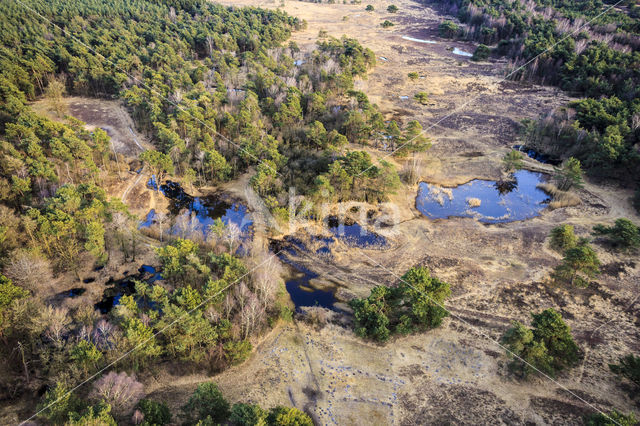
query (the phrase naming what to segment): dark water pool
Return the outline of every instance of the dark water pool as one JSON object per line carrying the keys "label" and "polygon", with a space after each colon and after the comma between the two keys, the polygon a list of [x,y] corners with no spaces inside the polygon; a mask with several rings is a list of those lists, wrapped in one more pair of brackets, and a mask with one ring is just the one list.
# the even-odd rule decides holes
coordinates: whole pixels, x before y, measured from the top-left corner
{"label": "dark water pool", "polygon": [[330,231],[338,238],[344,240],[347,245],[354,247],[369,248],[386,246],[386,239],[382,236],[373,232],[369,231],[356,222],[346,219],[342,221],[336,216],[329,216],[327,219],[327,225]]}
{"label": "dark water pool", "polygon": [[[334,306],[336,302],[333,290],[321,289],[314,288],[309,284],[310,280],[318,277],[318,275],[295,262],[290,259],[287,254],[295,255],[303,251],[308,251],[306,245],[299,239],[291,236],[287,236],[282,240],[272,240],[270,247],[277,254],[279,258],[291,268],[293,273],[285,282],[285,286],[295,306],[296,311],[300,312],[302,307],[310,307],[317,306],[329,309],[337,312],[341,311]],[[327,245],[317,250],[326,250],[330,253],[329,245],[333,242],[332,238],[315,237],[323,240]]]}
{"label": "dark water pool", "polygon": [[65,298],[73,298],[81,295],[85,293],[87,289],[83,288],[73,288],[66,291],[59,293],[55,296]]}
{"label": "dark water pool", "polygon": [[323,290],[314,288],[309,285],[309,281],[318,277],[318,275],[291,261],[285,260],[295,272],[292,278],[286,280],[285,285],[288,292],[298,312],[303,307],[317,306],[337,311],[334,305],[336,301],[333,290]]}
{"label": "dark water pool", "polygon": [[[514,180],[510,182],[499,182],[477,179],[453,188],[445,188],[423,182],[420,183],[416,200],[416,208],[427,217],[434,219],[454,217],[472,217],[484,223],[501,223],[527,219],[537,216],[547,205],[549,198],[546,193],[536,186],[546,180],[545,174],[524,170],[520,170],[514,174]],[[480,205],[473,207],[473,199],[480,199]]]}
{"label": "dark water pool", "polygon": [[[229,203],[215,196],[199,197],[192,196],[184,191],[180,184],[172,181],[168,181],[159,187],[160,192],[170,200],[169,208],[169,212],[175,216],[185,211],[192,213],[193,211],[198,222],[198,227],[201,232],[206,235],[208,231],[208,227],[213,224],[216,219],[220,218],[226,224],[233,222],[239,227],[242,232],[247,232],[252,223],[251,216],[248,212],[247,207],[239,203]],[[156,211],[151,209],[141,224],[139,228],[149,227],[153,225],[156,215]]]}
{"label": "dark water pool", "polygon": [[122,296],[127,295],[135,294],[135,285],[134,280],[145,281],[150,284],[162,279],[161,273],[156,270],[156,268],[150,265],[143,265],[138,269],[138,273],[134,275],[128,276],[118,281],[114,281],[110,280],[113,286],[106,288],[103,293],[103,298],[93,306],[98,310],[103,314],[108,314],[114,307],[118,305]]}
{"label": "dark water pool", "polygon": [[526,147],[523,145],[514,145],[513,149],[520,151],[524,153],[529,157],[541,163],[555,165],[561,164],[561,160],[560,160]]}

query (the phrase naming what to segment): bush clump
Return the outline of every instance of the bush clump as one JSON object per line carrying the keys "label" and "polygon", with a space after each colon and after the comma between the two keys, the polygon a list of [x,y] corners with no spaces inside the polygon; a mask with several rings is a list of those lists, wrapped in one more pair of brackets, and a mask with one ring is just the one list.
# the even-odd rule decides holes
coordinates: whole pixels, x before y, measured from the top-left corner
{"label": "bush clump", "polygon": [[488,59],[491,53],[491,49],[487,46],[483,44],[480,44],[475,51],[472,57],[473,62],[474,61],[483,61]]}
{"label": "bush clump", "polygon": [[564,252],[564,256],[561,264],[556,267],[552,276],[556,282],[564,282],[577,287],[585,287],[589,284],[589,280],[599,273],[600,260],[598,258],[596,253],[586,240],[580,240],[576,246],[568,248]]}
{"label": "bush clump", "polygon": [[551,307],[538,314],[533,314],[532,329],[515,320],[513,326],[503,334],[502,342],[510,352],[511,356],[516,355],[510,365],[511,370],[522,378],[526,378],[529,374],[539,371],[543,373],[552,375],[556,372],[568,367],[576,366],[581,356],[580,349],[574,341],[572,336],[570,327],[564,322],[560,314]]}
{"label": "bush clump", "polygon": [[459,35],[461,30],[459,25],[449,20],[444,20],[446,21],[441,22],[438,28],[439,34],[442,38],[454,38]]}
{"label": "bush clump", "polygon": [[427,104],[429,99],[427,93],[423,91],[422,91],[420,92],[419,92],[414,95],[414,99],[420,103],[420,104],[425,105]]}
{"label": "bush clump", "polygon": [[585,422],[585,426],[635,426],[637,423],[634,413],[630,413],[626,415],[614,409],[614,410],[605,415],[606,414],[600,413],[596,413],[587,418]]}
{"label": "bush clump", "polygon": [[155,425],[159,426],[168,425],[171,421],[171,412],[167,405],[163,402],[158,402],[146,399],[142,399],[138,405],[138,410],[143,414],[141,425],[144,426],[151,426]]}
{"label": "bush clump", "polygon": [[551,239],[550,243],[550,247],[554,250],[560,253],[564,252],[568,249],[575,247],[577,244],[578,240],[574,232],[574,227],[568,224],[564,224],[559,226],[552,229],[550,235]]}
{"label": "bush clump", "polygon": [[640,227],[636,226],[633,222],[625,218],[620,218],[615,221],[614,226],[607,226],[600,224],[593,227],[594,235],[607,237],[613,247],[625,251],[631,251],[640,247]]}
{"label": "bush clump", "polygon": [[398,287],[377,286],[372,289],[369,297],[365,299],[353,299],[349,305],[354,309],[355,323],[355,331],[359,336],[379,341],[387,341],[391,334],[406,334],[439,326],[448,313],[443,307],[443,302],[450,294],[450,285],[430,275],[429,270],[421,266],[409,270],[404,274]]}

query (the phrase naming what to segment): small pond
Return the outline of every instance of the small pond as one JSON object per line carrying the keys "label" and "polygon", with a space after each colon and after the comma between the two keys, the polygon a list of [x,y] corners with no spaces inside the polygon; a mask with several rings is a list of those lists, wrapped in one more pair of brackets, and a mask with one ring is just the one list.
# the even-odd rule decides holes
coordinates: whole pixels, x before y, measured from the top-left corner
{"label": "small pond", "polygon": [[560,160],[556,158],[553,158],[545,154],[539,152],[533,149],[528,148],[523,145],[514,145],[513,149],[520,151],[524,153],[529,157],[541,163],[555,165],[561,164]]}
{"label": "small pond", "polygon": [[287,263],[288,263],[295,272],[293,276],[285,281],[286,288],[298,312],[301,307],[317,306],[336,311],[339,311],[334,305],[336,301],[333,290],[325,290],[313,288],[309,285],[309,281],[318,277],[318,275],[295,263],[280,257]]}
{"label": "small pond", "polygon": [[330,216],[326,219],[330,232],[338,238],[342,239],[348,245],[354,247],[367,248],[382,247],[386,245],[386,239],[382,236],[373,232],[369,231],[356,222],[346,219],[341,222],[337,216]]}
{"label": "small pond", "polygon": [[[334,294],[334,289],[321,289],[315,288],[310,285],[310,281],[318,277],[318,275],[290,259],[287,253],[294,256],[301,252],[310,251],[304,242],[297,238],[292,236],[287,236],[282,240],[272,240],[270,244],[270,249],[285,263],[290,267],[292,274],[285,280],[285,286],[297,311],[300,312],[302,307],[310,307],[317,306],[329,309],[338,312],[341,310],[335,307],[336,300]],[[312,237],[314,242],[319,242],[325,245],[316,251],[318,252],[325,251],[330,254],[330,246],[333,242],[333,238],[319,237]]]}
{"label": "small pond", "polygon": [[415,42],[429,44],[435,44],[438,42],[431,40],[420,39],[408,36],[404,35],[406,36],[402,36],[402,39]]}
{"label": "small pond", "polygon": [[468,57],[473,57],[473,54],[462,50],[456,47],[454,49],[453,47],[452,53],[456,55]]}
{"label": "small pond", "polygon": [[501,223],[528,219],[539,215],[541,210],[545,208],[549,200],[548,195],[536,186],[545,182],[546,175],[525,170],[520,170],[514,174],[514,180],[510,182],[499,182],[477,179],[453,188],[446,188],[422,182],[420,183],[416,200],[416,208],[426,216],[432,219],[455,217],[471,217],[485,223]]}
{"label": "small pond", "polygon": [[145,281],[150,284],[162,279],[161,273],[156,270],[156,268],[150,265],[142,265],[138,270],[138,274],[128,276],[118,281],[109,280],[108,284],[110,283],[114,284],[104,290],[102,300],[95,304],[95,309],[99,310],[101,314],[108,314],[114,307],[118,305],[122,296],[127,295],[135,294],[135,285],[134,280]]}
{"label": "small pond", "polygon": [[[195,213],[195,217],[198,222],[198,227],[201,232],[206,235],[208,231],[208,227],[213,224],[214,220],[220,218],[226,224],[232,222],[236,224],[244,234],[247,232],[252,223],[251,217],[245,205],[238,203],[229,203],[215,196],[195,197],[190,195],[184,191],[180,184],[172,181],[168,181],[159,187],[160,192],[170,200],[169,211],[174,216],[186,211]],[[152,209],[141,223],[140,228],[149,227],[153,225],[156,215],[156,211]]]}
{"label": "small pond", "polygon": [[85,288],[74,288],[61,292],[56,295],[56,298],[74,298],[83,294],[87,291],[86,290]]}

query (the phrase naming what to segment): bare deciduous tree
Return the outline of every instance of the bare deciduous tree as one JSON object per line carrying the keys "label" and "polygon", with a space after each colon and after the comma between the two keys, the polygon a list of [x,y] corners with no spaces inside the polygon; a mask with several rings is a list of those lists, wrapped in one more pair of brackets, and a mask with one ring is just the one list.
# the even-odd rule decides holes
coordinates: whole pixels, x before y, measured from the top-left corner
{"label": "bare deciduous tree", "polygon": [[52,279],[52,274],[50,265],[48,260],[41,255],[37,253],[24,250],[19,250],[14,252],[9,263],[5,269],[5,275],[9,278],[16,284],[27,289],[34,291],[45,288],[51,285]]}
{"label": "bare deciduous tree", "polygon": [[46,337],[50,339],[56,344],[61,344],[65,333],[68,329],[68,327],[71,322],[71,317],[67,308],[61,307],[54,307],[49,305],[40,311],[40,315],[33,320],[33,328],[36,329],[43,330]]}
{"label": "bare deciduous tree", "polygon": [[244,337],[246,340],[254,329],[255,330],[263,318],[265,312],[263,307],[255,294],[250,294],[240,314],[241,316],[241,325]]}
{"label": "bare deciduous tree", "polygon": [[91,337],[92,342],[100,349],[107,349],[111,347],[113,342],[113,337],[116,330],[115,326],[111,323],[104,319],[100,319],[93,329]]}
{"label": "bare deciduous tree", "polygon": [[278,259],[275,255],[267,252],[262,252],[253,259],[253,263],[257,266],[253,267],[252,280],[253,289],[257,294],[264,308],[268,308],[275,298],[278,290],[282,269]]}
{"label": "bare deciduous tree", "polygon": [[242,311],[247,302],[249,298],[252,294],[250,290],[244,282],[241,282],[235,286],[233,292],[234,297],[237,305],[240,311]]}
{"label": "bare deciduous tree", "polygon": [[232,293],[231,292],[226,295],[224,300],[223,303],[223,307],[225,314],[226,319],[229,320],[231,314],[235,306],[235,299]]}
{"label": "bare deciduous tree", "polygon": [[163,212],[158,212],[155,217],[155,221],[157,225],[160,236],[160,241],[163,242],[163,237],[165,229],[166,230],[169,220],[169,218],[167,214]]}
{"label": "bare deciduous tree", "polygon": [[242,236],[242,232],[239,226],[233,222],[230,221],[225,227],[224,232],[222,237],[224,241],[227,245],[230,252],[233,253],[235,245],[239,242]]}
{"label": "bare deciduous tree", "polygon": [[118,373],[114,372],[110,372],[95,382],[89,397],[95,400],[103,400],[111,405],[114,414],[119,415],[124,415],[129,414],[144,395],[144,386],[136,380],[135,376],[129,376],[124,372]]}
{"label": "bare deciduous tree", "polygon": [[63,117],[66,109],[66,105],[64,104],[63,97],[66,89],[64,82],[56,79],[52,79],[45,90],[45,95],[49,104],[49,108],[56,113],[57,117]]}

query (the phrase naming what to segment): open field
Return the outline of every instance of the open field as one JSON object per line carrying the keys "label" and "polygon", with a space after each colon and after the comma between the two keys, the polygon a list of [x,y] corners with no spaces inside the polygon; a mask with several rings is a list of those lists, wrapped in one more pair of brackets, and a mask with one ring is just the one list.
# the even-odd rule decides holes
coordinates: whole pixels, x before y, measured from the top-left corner
{"label": "open field", "polygon": [[[68,97],[63,98],[65,113],[70,115],[86,123],[89,131],[101,127],[110,136],[113,150],[128,157],[133,157],[151,146],[144,136],[137,132],[131,118],[128,114],[121,101],[117,100],[113,101],[83,97]],[[41,100],[32,105],[35,111],[55,120],[64,120],[50,110],[47,100]]]}

